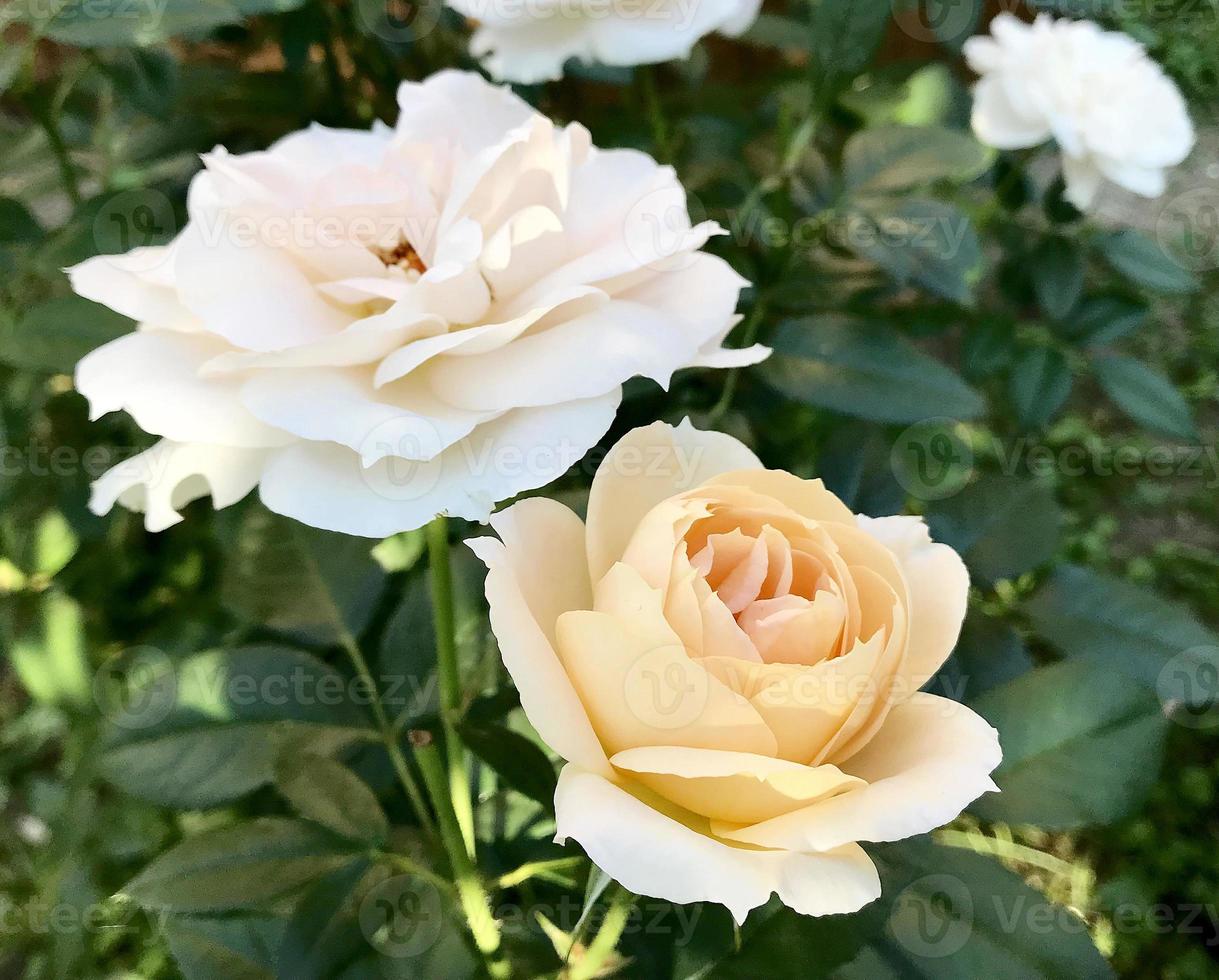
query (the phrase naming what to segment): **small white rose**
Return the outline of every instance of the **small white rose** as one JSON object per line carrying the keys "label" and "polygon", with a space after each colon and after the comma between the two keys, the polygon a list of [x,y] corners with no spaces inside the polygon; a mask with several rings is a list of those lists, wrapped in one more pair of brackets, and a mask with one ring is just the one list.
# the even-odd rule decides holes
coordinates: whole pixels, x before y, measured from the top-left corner
{"label": "small white rose", "polygon": [[582,125],[556,126],[513,94],[470,73],[447,71],[400,88],[398,125],[363,131],[310,128],[282,139],[265,152],[234,155],[216,149],[190,185],[187,225],[172,243],[88,260],[69,271],[76,292],[138,320],[139,330],[93,351],[78,364],[76,382],[94,417],[122,409],[162,442],[107,473],[95,484],[92,506],[100,514],[117,502],[144,511],[152,531],[174,524],[184,503],[210,493],[217,507],[235,502],[256,486],[270,509],[317,527],[377,538],[423,525],[439,512],[482,521],[498,501],[548,483],[577,461],[610,428],[625,380],[642,375],[663,384],[682,366],[735,366],[760,360],[767,351],[722,349],[744,281],[723,261],[698,249],[721,229],[710,221],[692,227],[675,173],[639,151],[596,149]]}
{"label": "small white rose", "polygon": [[757,17],[762,0],[444,0],[447,4],[477,24],[470,50],[496,78],[526,84],[559,79],[567,59],[613,66],[631,66],[688,58],[698,40],[712,31],[735,37],[747,30]]}
{"label": "small white rose", "polygon": [[975,90],[972,123],[979,140],[999,149],[1026,148],[1054,138],[1061,149],[1068,200],[1081,210],[1089,207],[1106,179],[1144,197],[1157,197],[1165,191],[1165,170],[1182,163],[1194,145],[1194,132],[1181,92],[1137,42],[1123,33],[1105,31],[1090,21],[1056,20],[1042,13],[1029,25],[1010,14],[1001,14],[994,19],[991,35],[967,39],[964,50],[969,66],[981,76]]}
{"label": "small white rose", "polygon": [[893,841],[928,832],[952,820],[975,798],[996,788],[990,777],[1001,758],[997,734],[981,717],[954,701],[919,691],[951,653],[965,615],[969,582],[965,566],[952,548],[932,542],[921,517],[858,518],[820,482],[762,468],[753,453],[731,436],[659,423],[627,433],[608,454],[593,481],[586,524],[557,501],[533,497],[496,514],[490,521],[501,540],[483,537],[470,544],[489,569],[486,585],[492,626],[526,712],[540,736],[565,760],[555,799],[558,838],[578,840],[596,864],[631,891],[680,903],[710,901],[725,904],[739,921],[774,893],[791,908],[809,915],[853,912],[880,895],[878,873],[859,842]]}

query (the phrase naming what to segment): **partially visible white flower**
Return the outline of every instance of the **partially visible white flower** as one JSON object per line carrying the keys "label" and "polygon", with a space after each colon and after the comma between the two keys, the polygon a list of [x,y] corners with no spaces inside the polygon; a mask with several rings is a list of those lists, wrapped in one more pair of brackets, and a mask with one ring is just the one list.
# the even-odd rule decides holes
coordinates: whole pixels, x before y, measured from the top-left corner
{"label": "partially visible white flower", "polygon": [[992,23],[991,35],[967,39],[963,50],[971,68],[981,76],[975,90],[972,123],[978,139],[998,149],[1019,149],[1055,139],[1062,150],[1067,199],[1080,209],[1089,207],[1105,179],[1145,197],[1157,197],[1165,191],[1165,170],[1182,163],[1194,145],[1194,132],[1181,92],[1137,42],[1121,32],[1106,32],[1090,21],[1056,20],[1042,13],[1029,25],[1010,14],[999,14]]}
{"label": "partially visible white flower", "polygon": [[762,0],[445,0],[453,8],[478,25],[471,41],[471,51],[496,78],[527,84],[561,78],[564,63],[571,58],[613,66],[628,66],[688,58],[699,38],[716,31],[734,37],[744,32],[757,17]]}
{"label": "partially visible white flower", "polygon": [[515,96],[471,73],[446,72],[401,87],[397,127],[354,131],[315,127],[290,135],[262,153],[207,155],[188,195],[189,223],[170,245],[91,259],[69,271],[75,291],[137,320],[139,329],[88,354],[77,367],[76,387],[90,402],[92,417],[122,409],[162,442],[97,480],[90,505],[101,514],[117,503],[143,511],[151,531],[174,524],[184,503],[210,493],[217,508],[234,502],[257,486],[268,508],[313,526],[376,538],[418,527],[440,512],[482,521],[497,502],[550,482],[574,464],[609,429],[627,379],[644,375],[666,385],[675,369],[693,365],[723,367],[755,362],[766,349],[722,350],[744,282],[724,261],[699,250],[721,228],[710,222],[692,226],[675,172],[634,150],[599,150],[579,123],[559,128]]}

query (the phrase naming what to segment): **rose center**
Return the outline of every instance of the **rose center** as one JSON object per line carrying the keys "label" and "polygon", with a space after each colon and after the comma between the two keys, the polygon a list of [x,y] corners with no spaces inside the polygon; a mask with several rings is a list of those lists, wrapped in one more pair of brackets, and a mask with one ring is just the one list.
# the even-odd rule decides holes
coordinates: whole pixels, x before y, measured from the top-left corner
{"label": "rose center", "polygon": [[406,272],[413,271],[420,275],[427,271],[427,267],[419,254],[411,244],[404,238],[400,238],[396,244],[389,246],[371,245],[368,249],[388,268],[399,268]]}

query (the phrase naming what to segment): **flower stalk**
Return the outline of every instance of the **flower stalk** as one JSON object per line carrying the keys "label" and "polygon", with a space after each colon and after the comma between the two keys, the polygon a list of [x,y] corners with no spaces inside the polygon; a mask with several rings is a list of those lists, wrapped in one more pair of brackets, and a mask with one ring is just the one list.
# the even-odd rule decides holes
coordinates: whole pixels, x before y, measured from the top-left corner
{"label": "flower stalk", "polygon": [[443,729],[447,768],[448,796],[457,821],[466,854],[472,860],[475,855],[473,809],[464,750],[456,731],[456,720],[461,710],[461,687],[458,662],[453,580],[449,554],[448,520],[441,516],[435,518],[426,528],[439,684],[440,712]]}

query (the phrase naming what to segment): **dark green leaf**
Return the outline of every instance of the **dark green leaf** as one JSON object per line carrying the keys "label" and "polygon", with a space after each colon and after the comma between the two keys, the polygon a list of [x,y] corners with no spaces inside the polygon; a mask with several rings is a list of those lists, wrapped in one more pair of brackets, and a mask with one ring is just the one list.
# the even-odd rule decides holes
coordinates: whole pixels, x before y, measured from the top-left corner
{"label": "dark green leaf", "polygon": [[276,761],[284,751],[335,751],[368,734],[363,714],[348,696],[349,684],[339,673],[310,655],[282,648],[252,647],[198,654],[176,664],[161,656],[148,661],[120,659],[99,673],[94,692],[112,728],[98,768],[101,774],[128,793],[169,807],[204,808],[226,803],[273,781]]}
{"label": "dark green leaf", "polygon": [[964,375],[971,380],[986,378],[998,372],[1010,363],[1015,353],[1014,328],[1010,321],[1000,317],[987,317],[968,326],[962,340],[961,362]]}
{"label": "dark green leaf", "polygon": [[379,845],[385,840],[389,830],[388,821],[375,795],[365,782],[344,765],[327,757],[308,753],[288,753],[276,766],[276,786],[300,815],[316,822],[345,837],[372,845]]}
{"label": "dark green leaf", "polygon": [[1196,291],[1199,285],[1195,276],[1176,261],[1153,239],[1134,229],[1128,228],[1103,235],[1098,241],[1100,251],[1114,269],[1135,283],[1154,292],[1169,294],[1181,294]]}
{"label": "dark green leaf", "polygon": [[21,202],[9,197],[0,197],[0,244],[23,244],[39,240],[43,233],[39,223]]}
{"label": "dark green leaf", "polygon": [[1032,824],[1049,829],[1067,829],[1090,824],[1106,824],[1121,818],[1145,798],[1158,775],[1168,723],[1155,696],[1125,675],[1078,660],[1068,660],[1033,671],[983,695],[972,706],[999,730],[1004,759],[994,777],[1003,792],[982,797],[971,808],[987,820]]}
{"label": "dark green leaf", "polygon": [[357,917],[356,899],[357,889],[372,867],[367,859],[359,858],[321,878],[302,895],[285,927],[277,958],[277,976],[286,980],[327,980],[368,950],[368,939],[362,934]]}
{"label": "dark green leaf", "polygon": [[123,892],[146,909],[185,913],[199,913],[262,909],[330,871],[348,858],[333,836],[309,824],[281,818],[262,818],[239,825],[208,832],[189,838],[155,860],[124,888]]}
{"label": "dark green leaf", "polygon": [[371,557],[372,543],[365,539],[316,529],[256,508],[250,512],[229,559],[223,589],[228,604],[254,622],[316,642],[335,642],[358,637],[368,622],[386,580],[383,568]]}
{"label": "dark green leaf", "polygon": [[944,415],[963,420],[976,418],[985,407],[981,397],[944,364],[924,353],[885,324],[865,322],[838,315],[824,315],[783,322],[772,341],[776,352],[761,369],[768,382],[782,393],[808,404],[871,420],[906,424]]}
{"label": "dark green leaf", "polygon": [[953,654],[927,686],[926,690],[960,701],[970,701],[987,691],[1020,676],[1033,668],[1034,663],[1020,634],[1006,623],[971,609]]}
{"label": "dark green leaf", "polygon": [[873,52],[881,41],[890,22],[890,6],[884,3],[858,3],[853,0],[818,0],[811,13],[811,22],[807,33],[815,66],[814,87],[818,100],[827,105],[834,92],[861,71],[868,63]]}
{"label": "dark green leaf", "polygon": [[1083,255],[1079,247],[1069,239],[1058,237],[1049,237],[1032,254],[1030,272],[1039,304],[1046,315],[1055,320],[1062,320],[1074,309],[1082,294],[1084,283],[1084,266]]}
{"label": "dark green leaf", "polygon": [[477,755],[501,776],[508,785],[548,808],[552,808],[557,780],[550,759],[534,742],[505,727],[488,723],[476,724],[467,722],[460,726],[460,734],[463,742]]}
{"label": "dark green leaf", "polygon": [[1115,296],[1099,296],[1085,300],[1066,324],[1069,336],[1080,338],[1090,347],[1101,346],[1135,331],[1146,322],[1150,311],[1146,305]]}
{"label": "dark green leaf", "polygon": [[173,915],[164,917],[163,927],[169,947],[185,980],[274,980],[274,954],[283,926],[282,920],[276,918],[245,916],[218,918]]}
{"label": "dark green leaf", "polygon": [[1054,418],[1065,403],[1071,391],[1073,380],[1070,368],[1066,360],[1059,352],[1047,347],[1033,347],[1020,352],[1013,366],[1009,378],[1009,391],[1020,427],[1026,430],[1042,428]]}
{"label": "dark green leaf", "polygon": [[1171,381],[1137,359],[1123,355],[1107,354],[1095,358],[1092,365],[1099,383],[1106,393],[1128,416],[1141,425],[1170,437],[1185,440],[1197,439],[1197,434],[1189,407],[1184,398]]}
{"label": "dark green leaf", "polygon": [[891,193],[906,190],[940,180],[964,182],[974,179],[986,171],[993,160],[993,151],[983,146],[966,133],[941,127],[920,127],[892,125],[867,128],[850,138],[843,151],[844,182],[848,191],[857,194]]}
{"label": "dark green leaf", "polygon": [[972,303],[973,289],[983,272],[983,256],[977,236],[967,215],[951,205],[938,201],[909,198],[896,201],[878,202],[848,216],[849,246],[858,254],[878,264],[902,286],[914,283],[938,295],[962,304]]}
{"label": "dark green leaf", "polygon": [[47,301],[33,307],[0,335],[0,361],[16,367],[43,372],[71,374],[79,360],[93,349],[130,331],[133,325],[129,319],[79,296],[68,296]]}
{"label": "dark green leaf", "polygon": [[[1219,638],[1204,626],[1183,606],[1166,600],[1142,586],[1077,566],[1065,565],[1058,568],[1047,583],[1031,598],[1026,607],[1036,630],[1068,657],[1083,657],[1108,670],[1118,671],[1153,688],[1162,681],[1162,674],[1171,662],[1202,676],[1207,666],[1219,664]],[[1216,690],[1203,684],[1182,692],[1189,704],[1201,704],[1216,697]]]}
{"label": "dark green leaf", "polygon": [[962,555],[975,575],[989,581],[1014,577],[1053,558],[1059,542],[1062,517],[1051,486],[1039,481],[986,473],[953,497],[931,503],[928,518],[934,539],[950,545]]}

